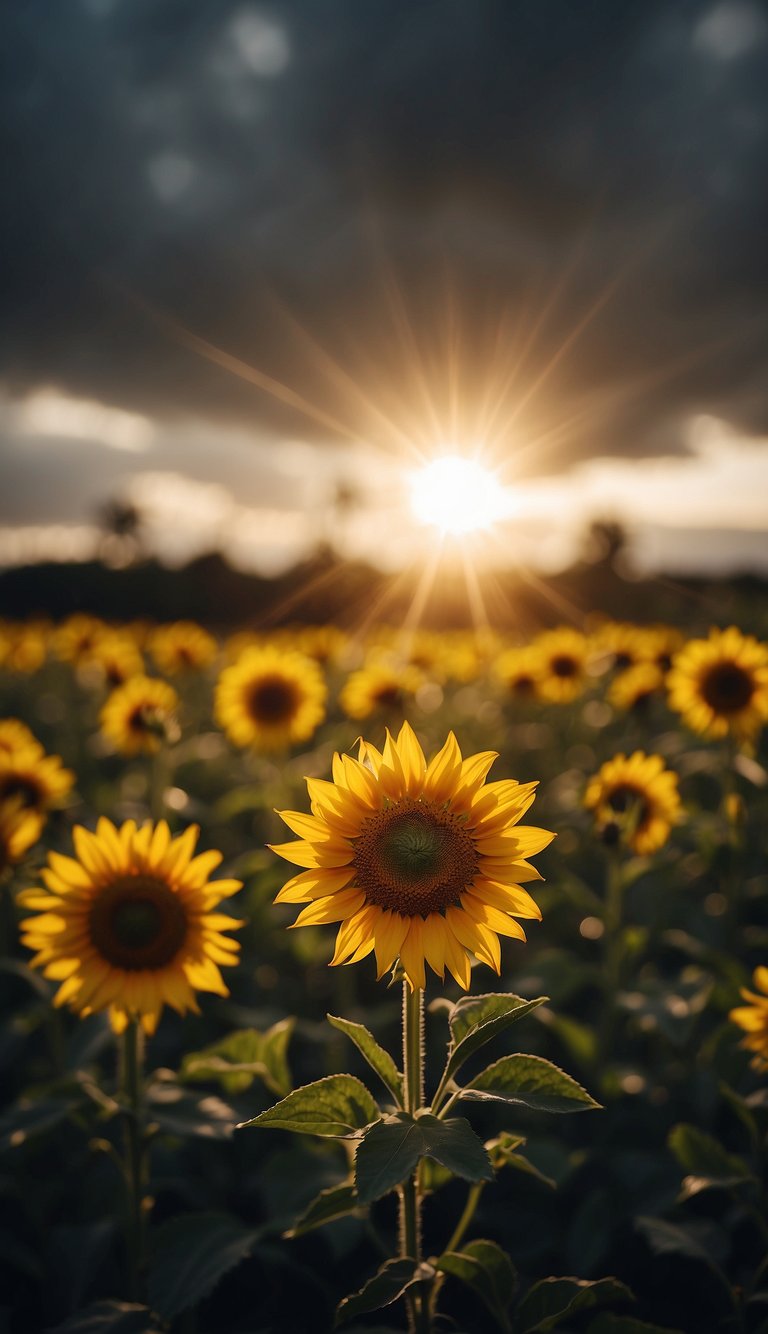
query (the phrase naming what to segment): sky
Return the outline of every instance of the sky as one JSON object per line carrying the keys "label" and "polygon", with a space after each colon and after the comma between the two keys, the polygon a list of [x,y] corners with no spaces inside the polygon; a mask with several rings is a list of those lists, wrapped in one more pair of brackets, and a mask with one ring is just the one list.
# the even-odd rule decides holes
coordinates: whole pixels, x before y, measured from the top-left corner
{"label": "sky", "polygon": [[443,0],[276,0],[273,4],[188,0],[11,0],[0,91],[11,184],[0,200],[5,277],[0,324],[0,562],[91,554],[103,505],[120,498],[140,507],[147,544],[172,563],[218,544],[238,567],[276,573],[331,538],[343,553],[394,567],[425,556],[426,538],[408,503],[409,476],[442,452],[477,456],[497,474],[505,499],[492,557],[554,570],[573,558],[590,518],[618,517],[628,527],[639,565],[682,573],[768,568],[768,6],[753,0]]}

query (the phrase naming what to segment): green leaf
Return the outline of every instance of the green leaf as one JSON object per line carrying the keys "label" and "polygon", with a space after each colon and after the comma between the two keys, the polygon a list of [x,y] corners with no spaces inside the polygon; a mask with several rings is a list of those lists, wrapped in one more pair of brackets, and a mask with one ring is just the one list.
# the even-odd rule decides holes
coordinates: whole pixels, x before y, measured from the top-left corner
{"label": "green leaf", "polygon": [[471,1181],[492,1180],[493,1172],[489,1157],[482,1143],[465,1119],[455,1118],[443,1121],[428,1113],[413,1117],[403,1111],[381,1119],[364,1135],[357,1149],[356,1174],[358,1196],[361,1203],[368,1204],[391,1191],[412,1173],[420,1159],[427,1157],[435,1159],[455,1175]]}
{"label": "green leaf", "polygon": [[332,1026],[349,1037],[392,1095],[398,1105],[402,1105],[403,1093],[403,1078],[390,1054],[383,1049],[364,1025],[328,1014],[327,1018]]}
{"label": "green leaf", "polygon": [[684,1226],[661,1219],[649,1217],[637,1217],[636,1225],[655,1255],[677,1254],[701,1261],[717,1271],[717,1261],[703,1240],[701,1234],[690,1225]]}
{"label": "green leaf", "polygon": [[516,1054],[501,1058],[486,1069],[461,1091],[461,1098],[475,1100],[493,1100],[523,1105],[531,1110],[563,1113],[598,1108],[599,1104],[573,1079],[553,1064],[539,1056]]}
{"label": "green leaf", "polygon": [[685,1200],[708,1189],[728,1189],[755,1180],[744,1160],[727,1152],[718,1141],[694,1125],[682,1123],[674,1127],[668,1138],[668,1145],[679,1163],[688,1174],[684,1180],[680,1199]]}
{"label": "green leaf", "polygon": [[404,1294],[409,1287],[434,1275],[434,1270],[426,1264],[420,1265],[412,1258],[400,1258],[386,1261],[373,1277],[367,1281],[359,1291],[344,1298],[338,1305],[335,1324],[340,1325],[357,1316],[391,1304]]}
{"label": "green leaf", "polygon": [[249,1254],[258,1236],[257,1231],[245,1228],[231,1216],[215,1213],[199,1213],[173,1219],[157,1228],[151,1237],[148,1294],[150,1305],[167,1321],[198,1302],[209,1293],[223,1276]]}
{"label": "green leaf", "polygon": [[548,1331],[556,1328],[561,1320],[597,1306],[633,1300],[632,1292],[621,1282],[613,1277],[590,1281],[569,1277],[550,1277],[534,1284],[518,1307],[516,1318],[516,1334],[530,1334],[534,1331]]}
{"label": "green leaf", "polygon": [[438,1269],[461,1280],[478,1295],[502,1329],[508,1332],[511,1328],[508,1311],[517,1283],[516,1272],[507,1254],[493,1241],[479,1239],[466,1244],[460,1252],[447,1252],[438,1259]]}
{"label": "green leaf", "polygon": [[180,1077],[184,1081],[217,1080],[228,1094],[232,1095],[245,1091],[258,1076],[270,1090],[279,1096],[287,1094],[293,1086],[287,1062],[287,1046],[295,1024],[294,1019],[284,1019],[263,1033],[255,1029],[239,1030],[199,1052],[188,1054],[183,1060]]}
{"label": "green leaf", "polygon": [[551,1189],[556,1189],[556,1181],[542,1173],[534,1164],[517,1150],[526,1141],[521,1137],[512,1135],[505,1132],[500,1136],[486,1142],[485,1146],[489,1154],[493,1166],[496,1171],[506,1168],[510,1168],[531,1176]]}
{"label": "green leaf", "polygon": [[146,1306],[114,1300],[103,1300],[93,1304],[69,1318],[63,1323],[50,1330],[48,1334],[159,1334],[157,1324]]}
{"label": "green leaf", "polygon": [[152,1119],[164,1133],[184,1138],[225,1139],[230,1138],[237,1123],[237,1113],[220,1098],[211,1094],[185,1089],[172,1079],[155,1079],[147,1089],[147,1102]]}
{"label": "green leaf", "polygon": [[546,1001],[548,997],[542,996],[529,1001],[511,993],[491,993],[483,995],[462,997],[454,1006],[448,1018],[452,1037],[444,1079],[452,1078],[470,1056],[486,1043]]}
{"label": "green leaf", "polygon": [[610,1313],[601,1313],[588,1326],[587,1334],[682,1334],[681,1330],[662,1327],[632,1317]]}
{"label": "green leaf", "polygon": [[0,1119],[0,1149],[4,1154],[27,1143],[32,1138],[54,1128],[80,1105],[80,1099],[50,1097],[37,1100],[33,1102],[28,1099],[23,1099],[11,1107]]}
{"label": "green leaf", "polygon": [[293,1091],[279,1103],[250,1120],[239,1125],[238,1129],[254,1126],[279,1129],[330,1137],[350,1137],[380,1117],[380,1112],[369,1090],[356,1077],[341,1074],[329,1076]]}
{"label": "green leaf", "polygon": [[310,1203],[291,1228],[283,1234],[286,1239],[295,1238],[342,1217],[362,1213],[353,1182],[348,1181],[324,1190]]}

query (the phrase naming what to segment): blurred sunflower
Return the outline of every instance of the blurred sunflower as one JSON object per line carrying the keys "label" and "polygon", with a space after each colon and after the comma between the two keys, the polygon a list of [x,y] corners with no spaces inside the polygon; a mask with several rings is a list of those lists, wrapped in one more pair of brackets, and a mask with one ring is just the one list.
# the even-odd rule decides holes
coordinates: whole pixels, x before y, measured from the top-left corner
{"label": "blurred sunflower", "polygon": [[102,733],[121,754],[134,755],[142,752],[153,753],[159,750],[163,741],[174,739],[175,713],[179,703],[176,691],[165,681],[140,675],[130,678],[111,692],[100,711],[100,725]]}
{"label": "blurred sunflower", "polygon": [[530,646],[507,649],[501,653],[494,663],[494,675],[508,695],[522,699],[534,700],[539,697],[538,680],[541,670],[541,664],[535,649]]}
{"label": "blurred sunflower", "polygon": [[45,622],[36,621],[6,624],[3,663],[6,670],[19,674],[30,675],[39,670],[46,660],[48,648],[48,626]]}
{"label": "blurred sunflower", "polygon": [[665,679],[663,671],[655,662],[647,661],[637,663],[621,672],[612,680],[607,693],[608,702],[620,711],[639,711],[646,707],[653,696],[661,694],[664,688]]}
{"label": "blurred sunflower", "polygon": [[113,688],[123,683],[132,677],[143,675],[144,671],[143,657],[136,641],[131,634],[124,632],[111,632],[105,634],[98,639],[87,659],[87,667],[96,669],[97,679]]}
{"label": "blurred sunflower", "polygon": [[754,737],[768,718],[768,646],[751,636],[745,636],[734,626],[724,630],[712,629],[708,638],[691,640],[674,658],[668,681],[670,707],[681,714],[685,722],[693,731],[718,738],[731,734],[739,740],[746,741]]}
{"label": "blurred sunflower", "polygon": [[36,953],[31,962],[49,978],[62,983],[53,1001],[56,1006],[67,1004],[82,1017],[108,1008],[113,1029],[120,1033],[132,1018],[139,1018],[147,1034],[155,1031],[163,1005],[167,1004],[182,1014],[189,1010],[199,1013],[195,990],[228,996],[218,965],[236,964],[239,944],[221,932],[241,927],[241,921],[214,911],[222,899],[239,891],[242,882],[228,878],[211,882],[208,877],[221,861],[221,853],[212,850],[193,857],[199,829],[191,825],[180,837],[172,838],[166,821],[137,827],[132,819],[118,828],[102,817],[94,834],[78,826],[73,831],[76,859],[51,852],[42,876],[47,890],[27,889],[18,897],[21,905],[37,914],[21,922],[23,943]]}
{"label": "blurred sunflower", "polygon": [[644,627],[645,643],[649,660],[653,661],[665,673],[669,671],[675,654],[683,647],[684,638],[680,630],[672,626],[661,624]]}
{"label": "blurred sunflower", "polygon": [[597,829],[607,841],[624,840],[632,851],[640,855],[647,855],[660,849],[668,839],[672,826],[682,817],[677,775],[666,768],[662,757],[637,751],[628,757],[621,753],[608,760],[589,781],[584,798],[584,806],[593,813]]}
{"label": "blurred sunflower", "polygon": [[325,716],[326,687],[322,672],[315,661],[296,651],[283,651],[273,646],[247,650],[235,663],[222,671],[215,690],[215,718],[234,745],[265,751],[279,751],[310,738]]}
{"label": "blurred sunflower", "polygon": [[543,699],[556,703],[569,703],[583,693],[588,681],[587,668],[591,652],[589,642],[583,634],[569,627],[562,627],[539,635],[532,645],[540,661],[539,691]]}
{"label": "blurred sunflower", "polygon": [[293,926],[341,922],[332,965],[357,962],[375,950],[379,978],[399,959],[412,989],[425,987],[425,962],[443,978],[446,966],[462,988],[468,988],[470,979],[469,953],[500,972],[500,935],[526,939],[517,918],[541,919],[540,909],[521,884],[542,878],[527,859],[549,845],[554,835],[545,830],[517,824],[534,800],[536,783],[521,785],[513,780],[484,784],[497,752],[484,752],[464,759],[453,732],[429,765],[411,727],[405,722],[396,740],[388,733],[383,752],[361,740],[359,760],[335,754],[332,782],[307,778],[312,814],[284,811],[280,817],[301,840],[272,847],[281,857],[305,869],[285,884],[274,901],[306,905]]}
{"label": "blurred sunflower", "polygon": [[76,664],[89,657],[101,637],[108,629],[105,623],[98,618],[82,613],[77,613],[65,619],[53,634],[53,643],[56,654],[61,660]]}
{"label": "blurred sunflower", "polygon": [[377,712],[393,712],[402,714],[423,681],[422,673],[412,666],[371,661],[350,675],[339,694],[339,705],[349,718],[364,719]]}
{"label": "blurred sunflower", "polygon": [[11,754],[32,748],[43,754],[43,748],[28,726],[18,719],[13,717],[0,719],[0,754]]}
{"label": "blurred sunflower", "polygon": [[26,808],[44,812],[63,801],[73,787],[75,775],[64,767],[59,755],[46,755],[38,742],[34,741],[22,749],[9,752],[0,751],[0,803],[17,797]]}
{"label": "blurred sunflower", "polygon": [[0,875],[10,866],[18,862],[34,843],[38,842],[43,826],[43,817],[40,813],[25,806],[19,797],[12,800],[0,803]]}
{"label": "blurred sunflower", "polygon": [[740,988],[740,995],[750,1004],[735,1008],[729,1012],[729,1020],[745,1031],[747,1035],[739,1045],[755,1054],[751,1063],[754,1068],[761,1071],[768,1071],[768,967],[760,966],[755,969],[753,976],[754,985],[761,995],[744,988]]}
{"label": "blurred sunflower", "polygon": [[200,625],[191,621],[181,621],[158,627],[149,637],[148,644],[149,650],[157,666],[163,673],[172,675],[208,666],[216,657],[218,650],[217,640]]}
{"label": "blurred sunflower", "polygon": [[644,629],[632,623],[619,621],[605,621],[596,628],[592,635],[592,644],[599,658],[606,660],[600,664],[608,670],[624,671],[641,662],[648,660],[652,652],[651,644]]}
{"label": "blurred sunflower", "polygon": [[348,645],[348,636],[337,626],[327,625],[306,626],[297,634],[297,648],[323,666],[337,662]]}

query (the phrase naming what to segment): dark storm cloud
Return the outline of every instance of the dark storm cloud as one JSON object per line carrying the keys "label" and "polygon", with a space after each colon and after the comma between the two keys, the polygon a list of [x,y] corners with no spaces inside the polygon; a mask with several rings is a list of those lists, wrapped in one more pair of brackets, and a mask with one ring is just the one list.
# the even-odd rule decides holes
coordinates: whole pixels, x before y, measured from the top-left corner
{"label": "dark storm cloud", "polygon": [[[6,42],[2,111],[14,172],[2,208],[9,272],[2,335],[4,379],[15,393],[46,383],[142,412],[235,417],[327,439],[340,419],[351,431],[385,439],[382,421],[363,406],[356,386],[370,387],[384,411],[394,415],[419,401],[412,380],[414,357],[388,295],[388,272],[401,292],[439,410],[449,308],[458,331],[464,382],[478,393],[484,378],[514,375],[509,403],[524,395],[559,348],[567,348],[522,415],[514,438],[567,435],[567,448],[530,453],[533,468],[594,452],[668,452],[684,447],[683,424],[692,411],[720,415],[749,432],[768,432],[766,297],[768,15],[756,0],[528,1],[296,0],[270,4],[160,0],[43,0],[32,7],[17,0],[13,40]],[[314,423],[199,358],[151,310],[158,310],[283,382],[322,410]],[[294,320],[341,365],[347,378],[340,384],[298,331]],[[599,308],[577,339],[569,338],[596,304]]]}

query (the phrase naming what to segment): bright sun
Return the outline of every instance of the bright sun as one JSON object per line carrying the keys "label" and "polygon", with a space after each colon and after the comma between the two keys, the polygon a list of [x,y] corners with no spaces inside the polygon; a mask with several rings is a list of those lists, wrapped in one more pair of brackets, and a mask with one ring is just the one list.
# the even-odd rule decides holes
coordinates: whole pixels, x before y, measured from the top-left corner
{"label": "bright sun", "polygon": [[439,457],[411,477],[411,504],[414,514],[421,522],[437,526],[443,533],[457,535],[488,528],[503,515],[505,504],[504,491],[493,473],[474,460],[456,455]]}

